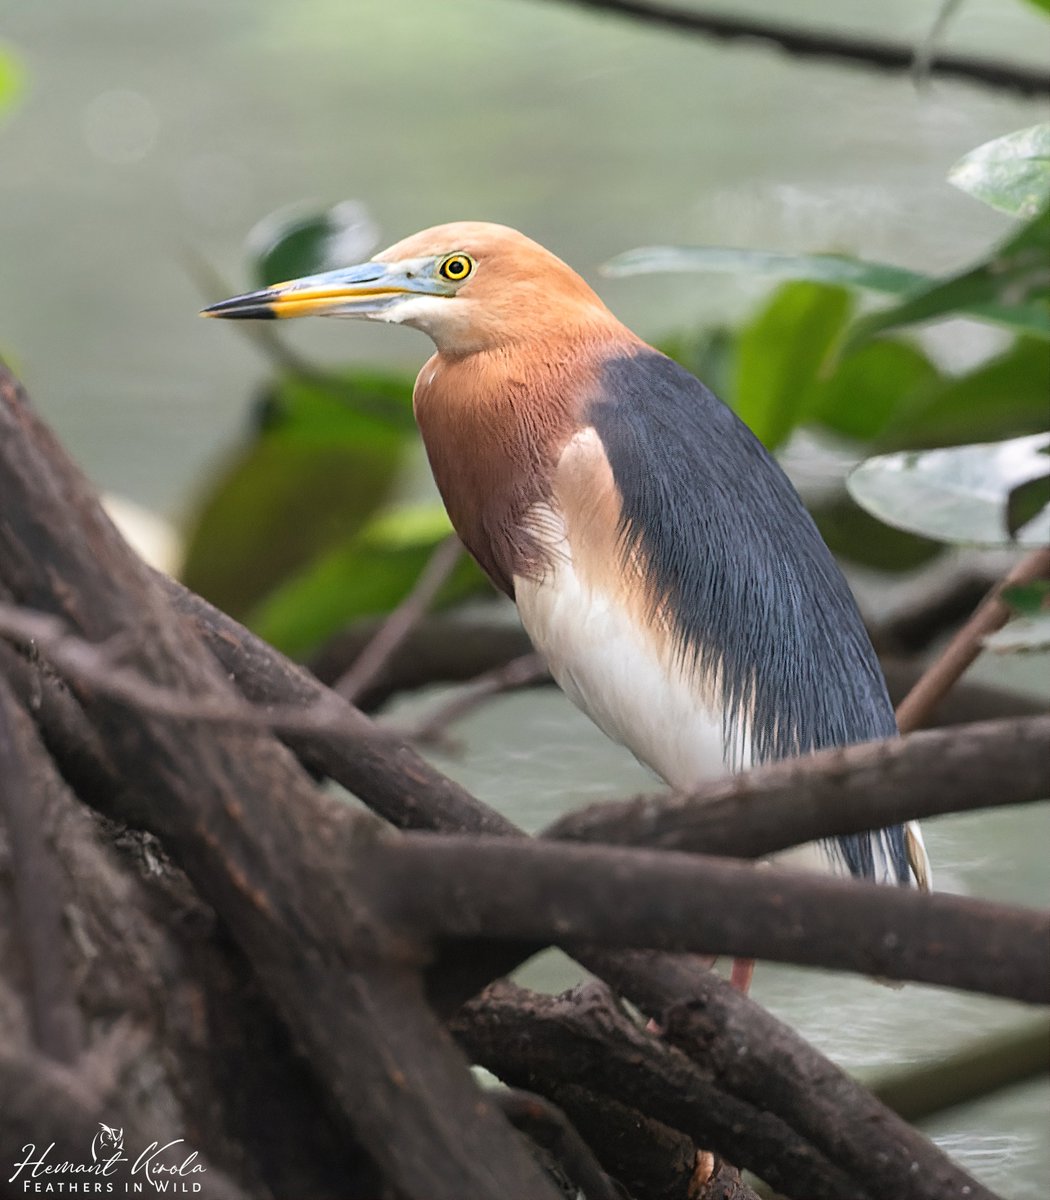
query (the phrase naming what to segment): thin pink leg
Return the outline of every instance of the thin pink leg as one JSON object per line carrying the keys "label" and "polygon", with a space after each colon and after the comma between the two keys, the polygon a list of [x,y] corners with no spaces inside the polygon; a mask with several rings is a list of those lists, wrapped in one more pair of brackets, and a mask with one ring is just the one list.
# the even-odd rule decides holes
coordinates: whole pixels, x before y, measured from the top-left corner
{"label": "thin pink leg", "polygon": [[755,959],[737,958],[733,960],[730,978],[731,985],[745,995],[749,992],[755,966]]}

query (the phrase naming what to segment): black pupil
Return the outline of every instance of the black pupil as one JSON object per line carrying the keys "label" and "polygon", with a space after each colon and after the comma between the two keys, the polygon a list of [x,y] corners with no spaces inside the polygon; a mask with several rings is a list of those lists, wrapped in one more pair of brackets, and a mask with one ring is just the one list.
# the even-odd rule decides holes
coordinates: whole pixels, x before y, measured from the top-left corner
{"label": "black pupil", "polygon": [[463,274],[465,270],[465,265],[462,259],[454,259],[449,262],[446,267],[447,273],[454,276],[458,276]]}

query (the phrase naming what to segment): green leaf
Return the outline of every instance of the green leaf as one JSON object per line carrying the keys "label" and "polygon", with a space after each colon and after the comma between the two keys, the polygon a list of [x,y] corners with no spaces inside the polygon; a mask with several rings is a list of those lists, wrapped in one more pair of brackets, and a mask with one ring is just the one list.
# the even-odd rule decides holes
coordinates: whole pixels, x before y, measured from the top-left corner
{"label": "green leaf", "polygon": [[1050,0],[1026,0],[1030,5],[1046,13],[1050,14]]}
{"label": "green leaf", "polygon": [[[714,247],[688,247],[656,246],[629,251],[608,262],[603,269],[608,275],[619,276],[659,272],[750,272],[781,279],[810,280],[869,290],[910,299],[942,286],[942,281],[901,267],[872,263],[832,254],[791,255],[771,252]],[[987,299],[985,294],[991,289],[975,289],[979,298],[973,303],[963,297],[955,314],[993,322],[1050,337],[1050,318],[1040,306],[1019,306]]]}
{"label": "green leaf", "polygon": [[1019,618],[1010,622],[1000,630],[984,638],[983,645],[987,649],[995,653],[1043,652],[1050,650],[1050,613],[1043,613],[1036,616]]}
{"label": "green leaf", "polygon": [[298,206],[271,214],[256,225],[249,235],[248,246],[254,275],[259,286],[264,287],[366,259],[378,242],[378,232],[364,205],[356,201],[345,201],[321,212],[305,212]]}
{"label": "green leaf", "polygon": [[603,266],[603,273],[616,277],[654,273],[752,273],[783,280],[803,280],[860,288],[895,295],[902,295],[929,281],[929,277],[901,267],[867,262],[836,254],[805,254],[799,255],[744,249],[707,246],[686,247],[652,246],[634,249],[618,255]]}
{"label": "green leaf", "polygon": [[339,400],[330,389],[330,380],[319,386],[301,379],[284,380],[264,400],[260,430],[249,445],[236,452],[219,473],[200,504],[190,532],[181,576],[187,584],[238,618],[295,571],[357,531],[389,497],[412,441],[407,416],[403,426],[367,411],[374,402],[398,403],[407,415],[411,390],[407,381],[365,375],[355,385],[346,377],[344,394],[357,398],[358,410]]}
{"label": "green leaf", "polygon": [[853,471],[846,482],[854,499],[879,519],[895,527],[947,542],[985,546],[1038,545],[1050,539],[1050,508],[1010,537],[1005,517],[1009,495],[1017,486],[1047,474],[1050,435],[1045,433],[995,443],[879,456],[868,460]]}
{"label": "green leaf", "polygon": [[1034,522],[1037,529],[1046,529],[1050,539],[1050,461],[1047,462],[1048,474],[1028,480],[1016,486],[1010,491],[1006,505],[1006,525],[1009,536],[1015,540]]}
{"label": "green leaf", "polygon": [[1046,209],[1013,234],[986,260],[959,274],[922,287],[906,297],[900,304],[859,318],[848,335],[846,348],[853,348],[880,332],[914,323],[963,314],[981,315],[1017,330],[1050,339],[1050,209]]}
{"label": "green leaf", "polygon": [[1050,609],[1050,581],[1038,580],[1030,583],[1014,585],[1004,588],[1001,593],[1002,600],[1020,615],[1031,616],[1037,615],[1045,609]]}
{"label": "green leaf", "polygon": [[18,99],[24,87],[24,73],[17,59],[9,48],[0,43],[0,114],[12,107]]}
{"label": "green leaf", "polygon": [[[284,652],[302,658],[354,620],[388,613],[409,593],[438,544],[452,531],[447,515],[439,505],[394,510],[379,516],[355,536],[325,553],[268,597],[249,617],[249,626]],[[435,606],[440,608],[491,588],[474,561],[464,556],[436,598]]]}
{"label": "green leaf", "polygon": [[948,179],[952,184],[995,208],[1014,216],[1033,217],[1050,203],[1050,124],[1038,124],[981,145],[959,160],[949,172]]}
{"label": "green leaf", "polygon": [[764,309],[740,331],[737,343],[735,384],[732,402],[739,416],[768,448],[775,448],[787,439],[797,425],[809,417],[811,398],[820,373],[848,319],[852,304],[846,289],[811,283],[792,283],[781,286]]}
{"label": "green leaf", "polygon": [[944,550],[940,543],[890,526],[872,516],[852,500],[849,495],[843,493],[811,505],[810,511],[824,540],[837,559],[883,573],[900,573],[916,570],[938,557]]}
{"label": "green leaf", "polygon": [[810,405],[814,421],[834,433],[859,440],[868,441],[882,434],[900,413],[937,387],[941,379],[937,369],[919,348],[907,342],[881,338],[840,359],[830,377],[817,383]]}
{"label": "green leaf", "polygon": [[[1021,337],[1001,354],[963,375],[949,378],[927,392],[920,392],[909,405],[902,406],[880,439],[876,449],[922,449],[1036,433],[1046,428],[1050,393],[1050,350],[1043,341]],[[883,344],[881,339],[869,344],[871,348]]]}

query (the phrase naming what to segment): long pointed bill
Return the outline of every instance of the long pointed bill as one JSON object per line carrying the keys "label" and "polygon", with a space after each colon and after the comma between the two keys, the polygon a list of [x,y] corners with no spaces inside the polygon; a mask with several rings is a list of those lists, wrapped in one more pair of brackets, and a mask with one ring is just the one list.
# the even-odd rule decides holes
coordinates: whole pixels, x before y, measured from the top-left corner
{"label": "long pointed bill", "polygon": [[222,301],[202,310],[203,316],[233,319],[263,319],[292,318],[313,315],[355,317],[369,317],[379,315],[407,297],[415,295],[439,296],[452,295],[452,288],[430,273],[431,260],[391,263],[370,262],[278,284],[268,288]]}

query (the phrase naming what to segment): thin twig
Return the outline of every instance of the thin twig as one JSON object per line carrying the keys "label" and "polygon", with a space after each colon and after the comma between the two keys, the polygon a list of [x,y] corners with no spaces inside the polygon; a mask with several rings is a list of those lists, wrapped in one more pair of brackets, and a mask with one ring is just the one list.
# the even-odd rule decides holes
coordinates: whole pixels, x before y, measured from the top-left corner
{"label": "thin twig", "polygon": [[65,678],[127,705],[166,718],[289,733],[332,733],[345,724],[347,708],[342,700],[320,688],[317,702],[306,708],[297,705],[251,706],[232,694],[228,697],[203,696],[156,685],[138,672],[118,666],[120,647],[115,640],[94,644],[73,635],[61,619],[48,614],[0,603],[0,636],[34,648]]}
{"label": "thin twig", "polygon": [[1050,548],[1037,548],[1025,556],[992,590],[966,623],[955,635],[941,654],[921,677],[897,709],[897,725],[902,734],[924,727],[929,720],[935,708],[980,653],[984,638],[1004,625],[1011,615],[1011,609],[1000,597],[1006,587],[1050,577]]}
{"label": "thin twig", "polygon": [[432,744],[443,741],[449,726],[465,717],[489,700],[499,695],[537,685],[550,679],[549,669],[541,655],[534,652],[517,657],[490,671],[485,672],[460,687],[452,697],[438,705],[415,726],[401,733],[410,740]]}
{"label": "thin twig", "polygon": [[389,615],[352,665],[333,686],[334,690],[350,702],[354,702],[373,683],[389,660],[428,611],[441,589],[448,580],[462,557],[464,547],[454,534],[444,539],[434,550],[408,595]]}
{"label": "thin twig", "polygon": [[[824,30],[809,30],[758,19],[709,13],[643,0],[570,0],[578,5],[718,40],[758,40],[770,43],[793,56],[838,60],[889,71],[908,72],[914,69],[917,50],[908,44],[860,37]],[[968,55],[937,53],[931,56],[928,69],[931,74],[959,78],[1028,95],[1041,95],[1050,92],[1050,74],[1044,69]]]}

